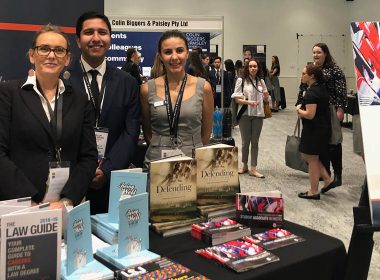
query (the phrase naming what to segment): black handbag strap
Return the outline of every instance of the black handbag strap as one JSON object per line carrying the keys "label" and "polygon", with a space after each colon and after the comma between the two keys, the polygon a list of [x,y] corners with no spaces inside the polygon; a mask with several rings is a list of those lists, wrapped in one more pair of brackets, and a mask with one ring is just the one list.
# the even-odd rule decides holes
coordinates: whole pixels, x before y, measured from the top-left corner
{"label": "black handbag strap", "polygon": [[[293,135],[299,137],[300,137],[300,120],[301,120],[298,116],[297,120]],[[297,132],[297,136],[296,134]]]}
{"label": "black handbag strap", "polygon": [[[242,106],[238,112],[237,116],[236,117],[237,122],[239,122],[239,121],[244,113],[247,109],[248,105],[247,107],[247,104],[246,104],[242,105]],[[241,91],[243,94],[244,84],[244,79],[242,79],[242,86]]]}

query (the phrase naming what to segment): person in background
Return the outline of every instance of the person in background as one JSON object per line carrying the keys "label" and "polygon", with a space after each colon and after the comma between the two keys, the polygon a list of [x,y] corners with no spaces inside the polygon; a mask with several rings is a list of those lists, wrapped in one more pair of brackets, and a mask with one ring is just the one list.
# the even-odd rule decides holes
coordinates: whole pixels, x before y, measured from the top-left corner
{"label": "person in background", "polygon": [[[226,71],[221,69],[221,57],[215,57],[213,62],[214,68],[210,70],[209,75],[210,81],[212,85],[214,93],[214,106],[220,108],[224,107],[228,107],[230,102],[230,99],[225,97],[231,96],[230,87],[228,77]],[[222,102],[222,92],[223,94],[223,105]],[[222,86],[222,81],[223,80],[223,89]],[[223,75],[223,79],[222,79],[222,75]]]}
{"label": "person in background", "polygon": [[[34,67],[34,71],[29,73],[28,79],[0,83],[0,190],[0,200],[4,200],[31,196],[33,205],[43,202],[51,202],[52,208],[61,208],[63,204],[76,206],[82,201],[93,178],[97,164],[97,154],[95,136],[92,125],[93,117],[91,106],[87,98],[70,87],[66,87],[59,77],[64,68],[70,64],[70,50],[68,37],[56,26],[49,24],[44,26],[36,33],[31,47],[28,53],[29,60]],[[52,167],[59,164],[69,168],[69,172],[63,176],[58,174],[59,169],[64,173],[65,169]],[[58,189],[56,195],[48,195],[54,187]],[[64,184],[57,184],[55,179],[63,180]]]}
{"label": "person in background", "polygon": [[153,79],[158,78],[160,76],[164,75],[165,72],[164,67],[161,61],[160,57],[158,53],[156,53],[153,65],[151,69],[151,70],[150,78]]}
{"label": "person in background", "polygon": [[127,59],[126,63],[122,66],[121,70],[122,70],[128,73],[135,78],[139,86],[140,85],[142,84],[142,81],[138,65],[140,63],[141,53],[139,57],[139,54],[135,48],[128,48],[126,52],[127,54],[126,59]]}
{"label": "person in background", "polygon": [[[236,60],[235,63],[235,82],[237,78],[241,78],[243,74],[244,69],[243,64],[244,63],[240,60]],[[235,85],[235,83],[233,84]]]}
{"label": "person in background", "polygon": [[106,54],[111,44],[111,26],[107,17],[103,14],[96,12],[86,12],[77,19],[76,28],[77,43],[81,51],[81,57],[75,60],[68,70],[71,74],[68,82],[74,89],[87,97],[91,102],[95,120],[92,124],[96,131],[98,142],[98,152],[99,164],[91,185],[85,197],[91,202],[91,214],[104,213],[108,211],[110,180],[112,170],[127,169],[135,160],[135,155],[140,128],[140,118],[141,114],[137,81],[131,75],[107,63]]}
{"label": "person in background", "polygon": [[202,54],[201,57],[202,63],[206,71],[207,75],[209,75],[209,72],[211,69],[210,65],[209,67],[210,60],[209,56],[206,54]]}
{"label": "person in background", "polygon": [[321,190],[322,194],[337,186],[335,182],[326,170],[320,159],[328,153],[328,146],[331,130],[329,104],[329,95],[324,85],[324,76],[320,67],[316,65],[310,64],[303,69],[302,76],[302,82],[309,85],[303,98],[302,103],[296,106],[296,111],[298,115],[302,120],[302,124],[301,141],[299,146],[299,150],[303,158],[308,164],[308,168],[310,187],[309,191],[298,193],[299,198],[317,200],[321,199],[318,190],[319,178],[322,177],[325,185]]}
{"label": "person in background", "polygon": [[252,60],[253,56],[252,51],[250,48],[245,48],[247,49],[244,49],[243,54],[243,58],[245,62],[246,58],[248,61]]}
{"label": "person in background", "polygon": [[[242,165],[239,170],[239,174],[247,173],[251,176],[259,178],[265,178],[265,176],[257,171],[258,145],[265,115],[264,112],[264,101],[268,101],[269,94],[262,76],[262,71],[257,60],[253,59],[244,67],[243,77],[237,79],[234,92],[232,96],[239,105],[238,114],[238,119],[242,142]],[[251,164],[249,169],[248,167],[249,147],[251,146]]]}
{"label": "person in background", "polygon": [[151,80],[141,86],[141,104],[143,119],[143,130],[145,139],[148,145],[145,159],[147,163],[167,156],[178,154],[184,154],[191,157],[193,149],[209,143],[212,126],[213,102],[212,87],[202,78],[193,76],[186,73],[186,63],[189,53],[187,40],[183,33],[177,30],[171,30],[163,33],[158,43],[158,54],[164,66],[165,74],[157,78]]}
{"label": "person in background", "polygon": [[189,54],[189,66],[187,69],[187,73],[193,76],[197,77],[201,77],[205,79],[205,80],[209,80],[208,74],[207,73],[203,65],[199,55],[198,52],[192,51]]}
{"label": "person in background", "polygon": [[231,96],[234,90],[235,82],[235,69],[233,61],[230,59],[228,59],[224,61],[225,69],[227,73],[227,75],[228,83],[225,84],[229,86],[228,90],[224,90],[225,95],[224,96],[224,108],[229,108],[231,104]]}
{"label": "person in background", "polygon": [[[324,43],[317,43],[312,48],[314,64],[320,66],[324,75],[326,87],[329,94],[329,99],[331,118],[331,136],[329,144],[329,153],[324,157],[321,160],[329,174],[331,174],[330,167],[330,162],[334,171],[334,179],[337,186],[342,186],[342,145],[343,137],[340,123],[344,117],[344,110],[346,103],[347,96],[346,81],[345,75],[339,66],[335,62],[329,50],[328,46]],[[297,102],[299,105],[302,101],[304,88],[301,84]]]}
{"label": "person in background", "polygon": [[279,110],[279,105],[281,101],[280,85],[279,81],[280,69],[280,65],[279,60],[277,56],[272,56],[272,63],[271,68],[269,72],[270,80],[273,87],[273,93],[271,97],[272,99],[272,106],[273,112],[278,112]]}

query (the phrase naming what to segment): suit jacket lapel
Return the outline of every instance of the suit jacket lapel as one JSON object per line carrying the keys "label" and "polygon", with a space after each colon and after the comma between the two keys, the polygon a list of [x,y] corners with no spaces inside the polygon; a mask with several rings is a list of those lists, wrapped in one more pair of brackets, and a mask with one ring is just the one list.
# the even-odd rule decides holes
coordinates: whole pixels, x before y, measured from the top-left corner
{"label": "suit jacket lapel", "polygon": [[50,137],[53,139],[51,132],[51,127],[45,112],[42,106],[41,101],[39,97],[34,91],[33,89],[20,89],[21,91],[21,96],[23,99],[27,107],[31,113],[43,127]]}

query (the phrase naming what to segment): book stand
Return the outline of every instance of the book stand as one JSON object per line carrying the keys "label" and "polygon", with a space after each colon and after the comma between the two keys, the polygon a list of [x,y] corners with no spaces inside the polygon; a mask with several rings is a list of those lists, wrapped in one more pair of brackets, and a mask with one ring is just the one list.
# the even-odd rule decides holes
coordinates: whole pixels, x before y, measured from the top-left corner
{"label": "book stand", "polygon": [[374,244],[373,237],[374,232],[380,231],[380,227],[372,225],[370,213],[367,181],[366,179],[362,187],[362,191],[358,207],[353,207],[354,224],[350,242],[347,257],[345,276],[344,280],[366,280],[368,275],[372,254]]}

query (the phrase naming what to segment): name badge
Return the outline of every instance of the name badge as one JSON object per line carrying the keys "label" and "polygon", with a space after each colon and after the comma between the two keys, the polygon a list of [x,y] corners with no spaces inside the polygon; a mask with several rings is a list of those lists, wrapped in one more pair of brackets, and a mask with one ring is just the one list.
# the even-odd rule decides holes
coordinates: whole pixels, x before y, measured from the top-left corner
{"label": "name badge", "polygon": [[180,149],[176,148],[177,149],[163,149],[161,152],[161,158],[171,157],[176,156],[184,156],[184,154]]}
{"label": "name badge", "polygon": [[94,129],[95,131],[96,141],[98,153],[98,160],[100,160],[104,158],[105,156],[105,152],[107,143],[108,133],[108,128],[96,127]]}
{"label": "name badge", "polygon": [[221,93],[222,91],[221,85],[216,85],[216,91],[217,93]]}
{"label": "name badge", "polygon": [[154,107],[159,107],[165,105],[165,103],[162,99],[161,101],[157,101],[153,103]]}
{"label": "name badge", "polygon": [[70,172],[70,162],[50,162],[49,165],[49,173],[47,183],[47,190],[45,196],[43,200],[43,203],[50,202],[55,202],[60,200],[60,195],[62,190],[69,178]]}

